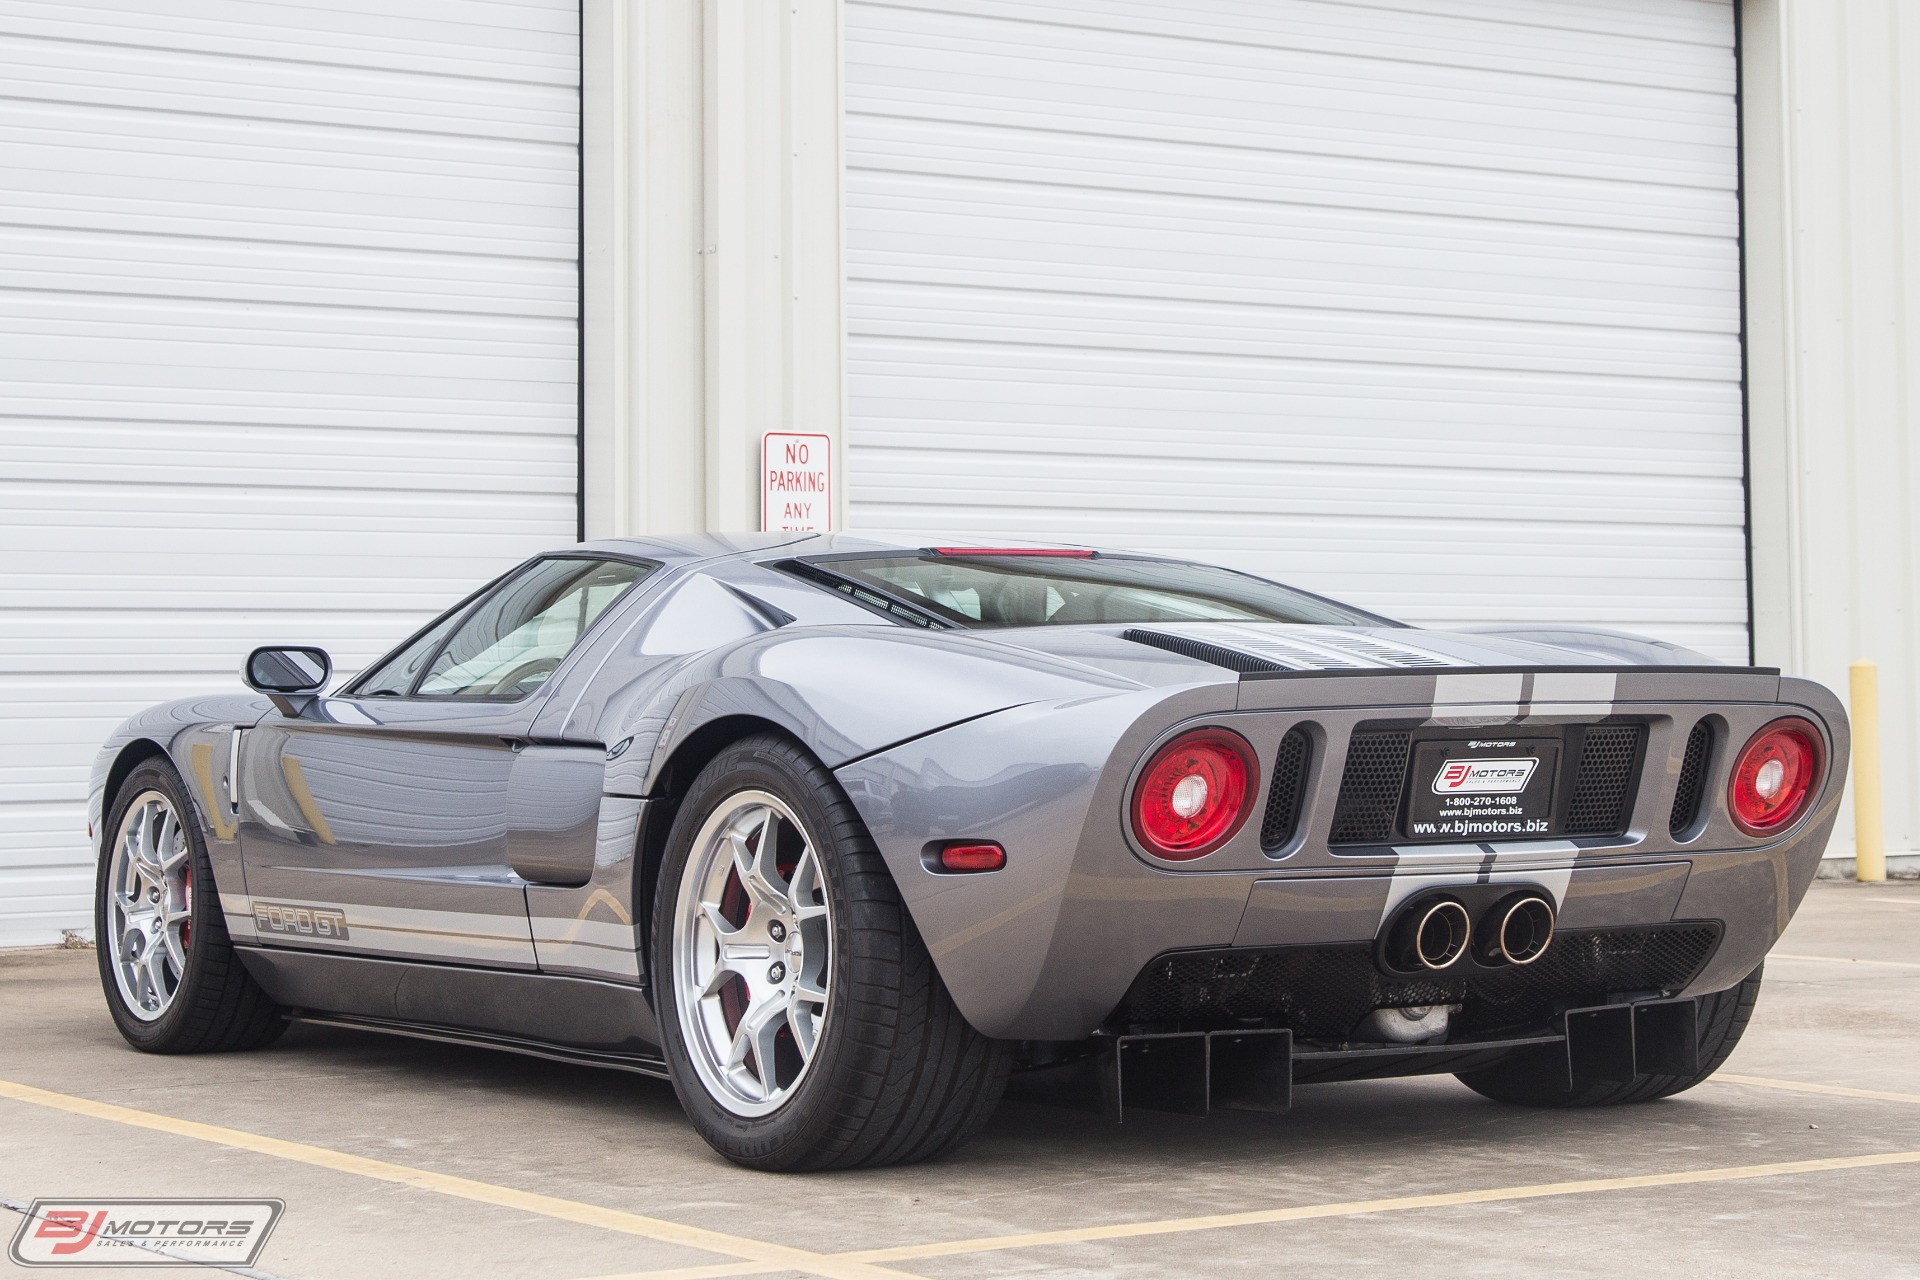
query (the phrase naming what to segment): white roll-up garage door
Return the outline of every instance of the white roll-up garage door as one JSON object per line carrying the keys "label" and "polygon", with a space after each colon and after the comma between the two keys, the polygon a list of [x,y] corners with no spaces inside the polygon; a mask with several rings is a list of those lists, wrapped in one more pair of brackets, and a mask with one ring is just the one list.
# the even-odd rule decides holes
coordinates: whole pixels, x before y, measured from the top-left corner
{"label": "white roll-up garage door", "polygon": [[890,0],[847,4],[847,195],[850,490],[855,528],[936,529],[1107,543],[1218,559],[1430,625],[1580,622],[1650,633],[1735,661],[1747,657],[1734,18],[1727,0]]}
{"label": "white roll-up garage door", "polygon": [[350,671],[514,558],[573,539],[576,526],[578,0],[404,4],[359,0],[8,0],[0,23],[0,496],[0,945],[50,941],[90,923],[91,861],[81,814],[87,772],[102,737],[127,713],[163,698],[232,687],[247,648],[273,639],[320,642]]}

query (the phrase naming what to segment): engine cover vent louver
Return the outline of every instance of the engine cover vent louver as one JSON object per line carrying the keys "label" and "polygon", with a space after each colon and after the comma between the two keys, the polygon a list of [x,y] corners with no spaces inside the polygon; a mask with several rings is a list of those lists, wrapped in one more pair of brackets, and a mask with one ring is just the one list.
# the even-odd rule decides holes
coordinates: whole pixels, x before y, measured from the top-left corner
{"label": "engine cover vent louver", "polygon": [[1390,669],[1423,670],[1452,668],[1463,664],[1422,649],[1373,636],[1357,635],[1330,627],[1307,626],[1291,627],[1253,623],[1197,622],[1150,628],[1134,627],[1122,633],[1123,638],[1235,670],[1243,674],[1286,671],[1333,672]]}
{"label": "engine cover vent louver", "polygon": [[1342,634],[1331,634],[1318,641],[1326,646],[1359,657],[1371,659],[1383,666],[1412,669],[1450,668],[1460,664],[1440,656],[1407,646],[1371,638]]}

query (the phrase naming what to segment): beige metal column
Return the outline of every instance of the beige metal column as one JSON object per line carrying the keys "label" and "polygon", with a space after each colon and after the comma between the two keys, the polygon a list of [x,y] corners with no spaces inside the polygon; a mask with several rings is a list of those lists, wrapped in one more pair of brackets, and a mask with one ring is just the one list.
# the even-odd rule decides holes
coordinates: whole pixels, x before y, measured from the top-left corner
{"label": "beige metal column", "polygon": [[[1914,619],[1920,562],[1914,513],[1920,470],[1914,439],[1920,372],[1920,89],[1920,10],[1893,0],[1742,0],[1750,454],[1757,658],[1844,691],[1851,659],[1871,659],[1880,667],[1886,846],[1894,857],[1920,847],[1920,684],[1920,626]],[[1852,813],[1847,806],[1831,852],[1852,855]]]}
{"label": "beige metal column", "polygon": [[584,364],[587,534],[755,528],[758,522],[758,440],[765,430],[818,431],[842,441],[844,366],[840,12],[838,0],[585,0],[583,175],[585,194]]}

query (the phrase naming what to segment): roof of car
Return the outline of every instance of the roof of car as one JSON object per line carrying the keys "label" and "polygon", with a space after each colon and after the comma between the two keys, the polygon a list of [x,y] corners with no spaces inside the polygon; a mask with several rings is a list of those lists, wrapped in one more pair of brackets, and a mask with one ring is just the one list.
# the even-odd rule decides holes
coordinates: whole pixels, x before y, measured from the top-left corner
{"label": "roof of car", "polygon": [[839,533],[709,533],[665,534],[593,540],[570,550],[598,551],[650,558],[676,565],[739,556],[763,555],[777,550],[789,554],[830,554],[864,551],[881,552],[911,550],[934,546],[1046,547],[1064,544],[974,534],[861,532],[857,534]]}

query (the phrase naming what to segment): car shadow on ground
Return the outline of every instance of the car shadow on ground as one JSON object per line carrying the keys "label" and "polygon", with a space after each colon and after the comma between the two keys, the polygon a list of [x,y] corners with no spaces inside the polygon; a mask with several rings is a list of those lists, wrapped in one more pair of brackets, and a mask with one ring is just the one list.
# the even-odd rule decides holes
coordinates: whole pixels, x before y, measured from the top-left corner
{"label": "car shadow on ground", "polygon": [[[1096,1110],[1009,1098],[972,1144],[919,1170],[861,1171],[833,1177],[922,1180],[986,1177],[1015,1166],[1027,1177],[1127,1177],[1174,1170],[1230,1170],[1311,1160],[1317,1171],[1389,1163],[1413,1170],[1430,1154],[1444,1152],[1450,1166],[1475,1158],[1501,1165],[1518,1154],[1550,1162],[1553,1147],[1576,1146],[1627,1129],[1667,1128],[1676,1144],[1695,1140],[1718,1107],[1700,1097],[1605,1111],[1543,1112],[1492,1103],[1445,1076],[1302,1086],[1287,1113],[1223,1111],[1197,1118],[1136,1109],[1118,1124]],[[668,1081],[492,1050],[333,1027],[298,1024],[269,1053],[283,1060],[297,1054],[303,1070],[366,1077],[364,1093],[391,1104],[410,1095],[433,1097],[435,1105],[469,1103],[518,1120],[493,1127],[492,1142],[512,1145],[517,1125],[546,1142],[559,1133],[618,1134],[639,1146],[747,1177],[767,1176],[734,1169],[698,1142]]]}

